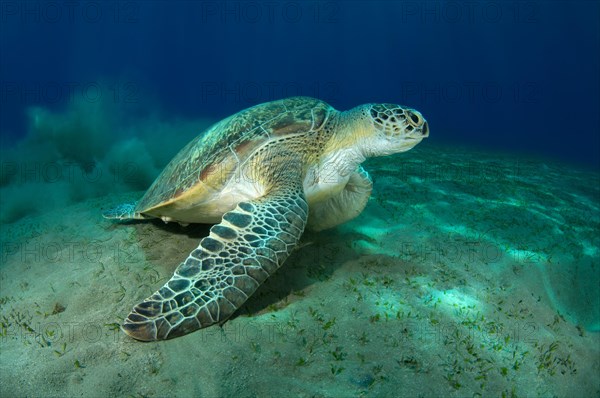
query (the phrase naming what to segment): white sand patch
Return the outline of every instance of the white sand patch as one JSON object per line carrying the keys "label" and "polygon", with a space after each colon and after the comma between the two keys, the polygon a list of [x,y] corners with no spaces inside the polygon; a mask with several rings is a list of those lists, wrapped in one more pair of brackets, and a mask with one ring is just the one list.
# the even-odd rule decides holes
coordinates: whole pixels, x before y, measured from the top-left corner
{"label": "white sand patch", "polygon": [[[137,198],[141,192],[87,199],[2,225],[0,277],[0,396],[242,396],[435,396],[561,396],[595,396],[600,389],[598,380],[600,336],[598,332],[598,240],[592,235],[598,228],[598,207],[590,208],[582,198],[598,198],[598,189],[588,182],[598,176],[567,170],[545,176],[533,161],[517,175],[499,168],[492,182],[488,176],[450,179],[439,173],[428,174],[426,169],[410,180],[393,172],[387,161],[369,163],[367,167],[376,180],[373,197],[362,215],[338,229],[304,236],[306,243],[259,289],[237,316],[220,327],[212,327],[166,342],[140,343],[125,336],[117,327],[133,305],[159,288],[208,230],[204,227],[182,227],[149,222],[113,223],[100,218],[101,208]],[[485,158],[481,154],[465,160],[465,153],[451,157],[452,151],[419,150],[419,165],[436,164],[441,158],[457,167],[467,160],[470,170]],[[524,202],[524,206],[506,205],[510,197]],[[578,202],[572,202],[564,190],[575,192]],[[128,145],[141,151],[144,144],[132,142]],[[60,183],[49,188],[64,189]]]}

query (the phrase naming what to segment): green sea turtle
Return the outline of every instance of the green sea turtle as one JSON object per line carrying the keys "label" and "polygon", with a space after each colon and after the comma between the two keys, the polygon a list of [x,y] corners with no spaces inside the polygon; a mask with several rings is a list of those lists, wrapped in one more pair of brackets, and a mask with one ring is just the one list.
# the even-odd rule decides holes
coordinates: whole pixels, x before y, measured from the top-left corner
{"label": "green sea turtle", "polygon": [[178,267],[169,281],[155,293],[134,307],[121,328],[133,338],[144,341],[171,339],[226,320],[248,299],[263,282],[279,268],[297,244],[306,226],[313,230],[327,229],[356,217],[364,208],[371,193],[372,181],[360,165],[368,157],[387,155],[409,150],[429,134],[427,122],[417,110],[393,104],[366,104],[344,112],[337,111],[325,102],[307,97],[295,97],[257,105],[218,122],[194,139],[176,155],[137,203],[123,204],[104,213],[105,218],[120,219],[159,218],[167,222],[192,223],[215,223],[210,232]]}

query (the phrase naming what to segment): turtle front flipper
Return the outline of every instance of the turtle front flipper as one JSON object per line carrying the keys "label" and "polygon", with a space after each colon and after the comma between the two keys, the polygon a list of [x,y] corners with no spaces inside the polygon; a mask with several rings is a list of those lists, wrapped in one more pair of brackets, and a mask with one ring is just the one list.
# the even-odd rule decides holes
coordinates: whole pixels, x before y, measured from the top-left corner
{"label": "turtle front flipper", "polygon": [[373,184],[369,175],[362,167],[358,167],[358,170],[352,174],[343,190],[337,195],[321,203],[316,204],[312,206],[307,228],[313,231],[319,231],[331,228],[348,221],[358,216],[364,210],[372,191]]}
{"label": "turtle front flipper", "polygon": [[137,202],[130,202],[121,204],[102,213],[102,217],[109,219],[127,220],[130,219],[141,219],[145,218],[138,213],[136,211]]}
{"label": "turtle front flipper", "polygon": [[303,232],[309,212],[300,178],[290,171],[287,178],[280,178],[278,183],[265,196],[251,201],[239,203],[236,208],[223,216],[221,223],[212,227],[209,236],[202,239],[199,245],[176,270],[173,277],[153,295],[134,307],[121,328],[133,338],[144,341],[162,340],[177,337],[226,320],[250,297],[261,284],[279,268],[297,244]]}

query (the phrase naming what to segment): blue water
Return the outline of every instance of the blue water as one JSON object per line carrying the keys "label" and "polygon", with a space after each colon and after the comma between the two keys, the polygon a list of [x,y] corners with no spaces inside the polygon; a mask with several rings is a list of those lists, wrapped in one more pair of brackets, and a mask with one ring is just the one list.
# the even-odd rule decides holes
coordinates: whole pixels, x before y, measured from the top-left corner
{"label": "blue water", "polygon": [[[599,397],[600,341],[600,111],[600,1],[30,1],[0,0],[0,397],[44,396],[229,397],[328,396],[454,396]],[[298,95],[318,97],[341,111],[369,102],[402,104],[418,109],[429,122],[430,136],[409,152],[367,160],[363,165],[373,178],[373,192],[364,211],[355,219],[330,230],[306,233],[292,255],[222,327],[212,326],[169,341],[144,344],[130,338],[119,329],[132,307],[163,285],[209,230],[209,225],[182,226],[157,220],[122,222],[101,219],[102,210],[139,199],[176,153],[188,142],[218,120],[259,103]]]}
{"label": "blue water", "polygon": [[599,114],[600,26],[600,3],[592,1],[456,2],[385,1],[377,2],[216,2],[83,2],[75,4],[3,1],[0,11],[0,45],[1,97],[0,130],[4,143],[10,143],[27,133],[26,109],[34,104],[57,110],[74,100],[111,99],[124,113],[142,115],[159,110],[170,116],[219,118],[260,102],[298,94],[318,97],[343,110],[368,101],[402,103],[419,109],[430,121],[432,140],[528,153],[574,162],[596,168],[600,166]]}

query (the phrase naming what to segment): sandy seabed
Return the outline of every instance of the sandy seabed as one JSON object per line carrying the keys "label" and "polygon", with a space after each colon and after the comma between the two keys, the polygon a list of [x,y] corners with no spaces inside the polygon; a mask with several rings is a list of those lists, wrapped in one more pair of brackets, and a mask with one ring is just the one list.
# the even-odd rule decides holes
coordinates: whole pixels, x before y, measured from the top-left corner
{"label": "sandy seabed", "polygon": [[430,148],[424,144],[408,153],[369,161],[365,166],[375,181],[374,193],[365,211],[356,219],[330,231],[304,234],[302,244],[232,319],[220,327],[211,327],[173,340],[151,343],[135,342],[118,329],[131,307],[160,287],[208,231],[209,226],[182,226],[157,222],[114,223],[101,218],[101,209],[139,197],[143,192],[90,199],[75,205],[2,225],[0,277],[0,396],[5,397],[95,396],[160,397],[168,396],[245,397],[298,396],[302,397],[399,396],[422,397],[447,396],[600,397],[600,175],[549,162],[455,148]]}

